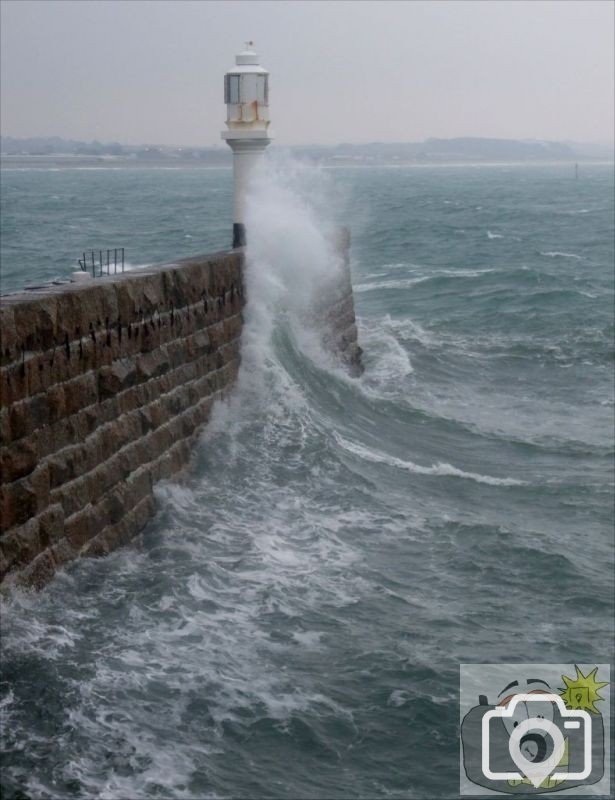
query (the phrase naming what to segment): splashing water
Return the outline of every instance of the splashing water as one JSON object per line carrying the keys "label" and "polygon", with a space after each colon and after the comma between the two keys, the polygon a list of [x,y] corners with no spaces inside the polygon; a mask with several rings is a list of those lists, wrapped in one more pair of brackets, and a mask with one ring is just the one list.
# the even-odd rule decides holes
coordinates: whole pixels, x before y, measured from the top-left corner
{"label": "splashing water", "polygon": [[253,177],[246,202],[246,228],[250,231],[246,257],[245,281],[248,301],[244,314],[244,328],[242,334],[242,357],[237,389],[228,407],[217,406],[211,424],[215,430],[220,414],[226,423],[228,417],[241,418],[240,406],[249,400],[266,406],[276,394],[283,396],[290,388],[277,350],[282,340],[322,366],[335,366],[331,355],[324,351],[319,331],[314,322],[313,312],[318,303],[321,287],[334,281],[341,272],[341,260],[333,244],[330,224],[324,216],[326,207],[326,182],[322,175],[285,160],[280,164],[261,167]]}

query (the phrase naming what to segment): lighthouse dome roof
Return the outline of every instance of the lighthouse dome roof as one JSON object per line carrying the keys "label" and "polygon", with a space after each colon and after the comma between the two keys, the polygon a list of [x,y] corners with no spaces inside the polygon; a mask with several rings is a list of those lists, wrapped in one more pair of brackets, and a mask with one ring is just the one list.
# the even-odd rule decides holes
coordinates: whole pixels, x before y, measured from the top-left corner
{"label": "lighthouse dome roof", "polygon": [[253,73],[268,74],[267,70],[260,66],[260,58],[258,54],[253,48],[253,42],[246,42],[243,50],[235,56],[235,62],[236,66],[228,72],[237,73]]}

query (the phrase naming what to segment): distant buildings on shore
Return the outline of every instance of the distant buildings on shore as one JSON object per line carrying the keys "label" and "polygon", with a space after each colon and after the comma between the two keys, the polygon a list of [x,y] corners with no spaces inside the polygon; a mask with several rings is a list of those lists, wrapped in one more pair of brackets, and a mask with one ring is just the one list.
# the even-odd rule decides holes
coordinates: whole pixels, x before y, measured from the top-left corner
{"label": "distant buildings on shore", "polygon": [[[613,159],[613,145],[571,143],[531,140],[513,140],[467,137],[450,139],[429,139],[423,142],[352,144],[295,146],[287,149],[296,157],[326,165],[376,165],[496,161],[573,161]],[[123,145],[119,143],[84,142],[53,137],[25,138],[0,137],[0,155],[9,161],[19,157],[33,157],[59,159],[140,164],[160,163],[191,164],[195,166],[231,166],[231,152],[223,145],[212,147],[185,147],[142,145]]]}

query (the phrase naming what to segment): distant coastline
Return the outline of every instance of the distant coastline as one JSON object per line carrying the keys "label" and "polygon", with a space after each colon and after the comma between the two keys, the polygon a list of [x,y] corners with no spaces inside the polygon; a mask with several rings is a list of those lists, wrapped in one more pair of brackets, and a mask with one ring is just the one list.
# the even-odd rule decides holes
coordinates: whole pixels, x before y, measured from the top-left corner
{"label": "distant coastline", "polygon": [[[614,157],[613,146],[606,145],[530,140],[517,140],[468,137],[449,139],[429,139],[422,142],[382,143],[292,146],[283,149],[298,159],[328,167],[343,166],[398,166],[425,165],[599,162],[610,163]],[[43,168],[63,167],[106,168],[231,168],[231,153],[222,145],[215,147],[181,147],[147,145],[123,145],[118,143],[84,142],[51,137],[21,139],[10,137],[0,137],[0,162],[3,167],[31,167],[36,164]]]}

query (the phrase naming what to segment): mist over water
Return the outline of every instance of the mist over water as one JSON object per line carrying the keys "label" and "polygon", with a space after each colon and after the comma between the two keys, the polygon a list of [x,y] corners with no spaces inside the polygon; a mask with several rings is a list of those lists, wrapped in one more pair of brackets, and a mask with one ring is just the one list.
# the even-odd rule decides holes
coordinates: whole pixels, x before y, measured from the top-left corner
{"label": "mist over water", "polygon": [[[160,511],[138,542],[101,560],[75,564],[38,595],[18,594],[3,603],[1,709],[4,756],[3,785],[6,797],[104,797],[449,798],[458,793],[458,663],[606,661],[612,636],[613,180],[611,168],[587,167],[578,182],[565,167],[336,170],[323,175],[286,165],[256,183],[250,203],[246,317],[239,382],[229,400],[218,404],[195,450],[194,473],[184,482],[159,485]],[[336,267],[326,230],[339,222],[351,224],[357,309],[366,370],[361,379],[351,379],[322,352],[307,313],[313,288]],[[117,227],[146,180],[161,206],[151,201],[152,227],[157,226],[161,258],[180,255],[164,249],[165,226],[199,236],[201,203],[216,217],[213,197],[229,188],[219,177],[176,173],[134,177],[133,185],[117,172]],[[37,196],[76,192],[73,174],[38,175]],[[9,188],[24,203],[36,184],[24,174],[11,174]],[[182,209],[171,213],[163,199],[166,191],[183,196]],[[19,225],[6,245],[19,253]]]}

